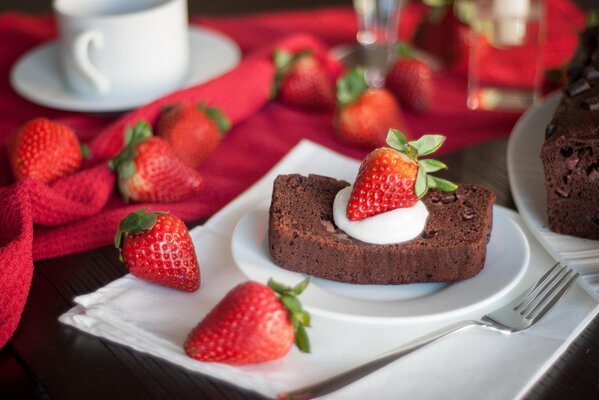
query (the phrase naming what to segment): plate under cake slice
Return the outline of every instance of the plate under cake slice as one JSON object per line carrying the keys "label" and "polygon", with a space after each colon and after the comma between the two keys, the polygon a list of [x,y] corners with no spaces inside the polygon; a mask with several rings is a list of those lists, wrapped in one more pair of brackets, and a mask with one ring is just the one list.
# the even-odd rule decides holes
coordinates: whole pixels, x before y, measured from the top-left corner
{"label": "plate under cake slice", "polygon": [[443,192],[432,189],[422,200],[430,213],[425,228],[418,237],[403,243],[382,245],[365,243],[349,236],[335,226],[332,209],[334,199],[338,191],[350,184],[346,182],[318,175],[305,176],[293,174],[278,176],[274,183],[269,219],[269,248],[271,256],[275,263],[285,269],[327,279],[357,284],[398,284],[454,281],[472,277],[479,273],[483,267],[486,255],[486,247],[491,231],[493,204],[496,196],[488,189],[480,185],[462,184],[453,192]]}

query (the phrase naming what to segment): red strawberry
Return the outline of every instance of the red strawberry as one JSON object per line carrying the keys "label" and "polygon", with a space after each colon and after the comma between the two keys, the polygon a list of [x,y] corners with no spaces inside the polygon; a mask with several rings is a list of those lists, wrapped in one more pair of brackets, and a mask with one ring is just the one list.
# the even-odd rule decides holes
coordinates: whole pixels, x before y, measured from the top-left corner
{"label": "red strawberry", "polygon": [[165,286],[185,291],[196,291],[200,285],[200,275],[199,266],[192,241],[187,229],[182,220],[175,216],[164,212],[146,212],[144,208],[127,215],[121,222],[115,236],[115,247],[119,248],[121,260],[125,263],[131,273],[140,278]]}
{"label": "red strawberry", "polygon": [[170,146],[162,138],[152,137],[151,127],[143,121],[138,121],[133,128],[127,127],[125,135],[125,147],[109,164],[110,168],[117,171],[119,188],[126,201],[131,200],[141,202],[175,202],[184,199],[201,190],[203,186],[203,179],[197,172],[184,164],[176,155]]}
{"label": "red strawberry", "polygon": [[288,105],[310,111],[322,111],[333,110],[335,103],[335,96],[333,80],[319,60],[308,50],[301,51],[294,54],[281,50],[275,50],[274,60],[277,70],[273,87],[273,97],[278,97],[280,101]]}
{"label": "red strawberry", "polygon": [[470,28],[456,17],[453,12],[452,7],[444,6],[432,8],[429,14],[422,20],[417,28],[413,38],[413,44],[423,50],[435,56],[445,65],[450,67],[456,65],[466,63],[469,51],[470,32]]}
{"label": "red strawberry", "polygon": [[429,188],[434,188],[446,191],[452,191],[456,189],[456,185],[446,180],[427,175],[427,173],[437,171],[447,166],[437,160],[427,159],[419,160],[418,156],[428,155],[435,151],[443,144],[445,137],[441,135],[425,135],[415,141],[408,142],[405,136],[401,132],[391,129],[387,137],[389,147],[377,149],[367,155],[361,165],[351,193],[346,212],[349,220],[355,221],[398,208],[411,207],[426,194]]}
{"label": "red strawberry", "polygon": [[23,125],[13,138],[9,147],[9,157],[12,170],[15,180],[20,181],[26,178],[31,178],[41,182],[48,183],[77,171],[81,166],[84,155],[87,156],[88,148],[81,145],[75,133],[65,125],[51,121],[45,118],[36,118]]}
{"label": "red strawberry", "polygon": [[412,56],[410,51],[404,44],[400,48],[400,56],[391,67],[386,75],[385,86],[394,93],[402,107],[418,113],[426,113],[429,109],[432,101],[433,89],[433,73],[428,64]]}
{"label": "red strawberry", "polygon": [[392,93],[383,88],[378,89],[368,88],[364,76],[364,72],[358,68],[350,71],[337,82],[337,96],[339,105],[334,120],[334,124],[337,137],[342,141],[359,147],[370,148],[384,145],[388,129],[392,127],[405,130],[405,126],[399,106]]}
{"label": "red strawberry", "polygon": [[309,343],[305,328],[310,326],[310,315],[302,309],[301,305],[295,296],[299,295],[309,283],[309,278],[292,288],[277,283],[270,279],[267,286],[256,282],[247,282],[240,284],[231,290],[190,333],[184,346],[187,354],[191,357],[200,361],[217,362],[232,364],[249,364],[275,360],[287,354],[294,342],[302,352],[309,352]]}
{"label": "red strawberry", "polygon": [[196,169],[210,156],[218,145],[223,134],[230,129],[231,125],[220,109],[207,107],[203,102],[197,105],[189,104],[179,104],[165,109],[160,117],[156,127],[157,134],[165,139],[171,146],[179,158],[190,167]]}

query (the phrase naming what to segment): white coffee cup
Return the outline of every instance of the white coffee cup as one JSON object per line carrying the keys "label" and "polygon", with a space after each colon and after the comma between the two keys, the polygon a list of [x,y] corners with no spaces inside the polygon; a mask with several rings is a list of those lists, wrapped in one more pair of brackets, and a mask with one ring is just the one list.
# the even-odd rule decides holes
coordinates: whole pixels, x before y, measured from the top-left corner
{"label": "white coffee cup", "polygon": [[148,100],[159,97],[184,85],[190,74],[190,57],[187,6],[186,0],[55,0],[53,4],[58,23],[60,54],[65,80],[73,91],[84,96],[102,97],[125,96],[133,94],[137,96],[148,96]]}

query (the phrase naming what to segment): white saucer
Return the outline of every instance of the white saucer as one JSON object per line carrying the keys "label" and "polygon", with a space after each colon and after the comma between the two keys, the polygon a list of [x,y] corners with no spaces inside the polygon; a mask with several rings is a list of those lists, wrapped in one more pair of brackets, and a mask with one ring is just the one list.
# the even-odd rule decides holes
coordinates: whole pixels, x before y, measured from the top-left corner
{"label": "white saucer", "polygon": [[[123,111],[135,108],[154,100],[145,96],[137,96],[133,94],[126,97],[121,96],[110,98],[87,98],[70,91],[63,79],[59,63],[57,41],[51,41],[34,48],[20,58],[11,69],[10,82],[15,91],[31,102],[52,108],[71,111],[94,112],[108,112]],[[233,68],[239,63],[241,56],[240,50],[235,42],[223,34],[197,27],[189,27],[191,54],[191,75],[185,87],[192,86],[209,80]]]}
{"label": "white saucer", "polygon": [[[315,278],[302,295],[301,300],[306,309],[315,314],[340,319],[362,322],[394,322],[421,321],[453,316],[484,306],[503,296],[516,285],[523,275],[529,263],[530,253],[528,242],[515,212],[499,206],[494,206],[492,234],[487,247],[487,255],[484,268],[477,276],[459,282],[401,285],[356,285]],[[304,279],[304,275],[283,269],[274,264],[270,257],[268,247],[268,201],[245,214],[236,227],[232,236],[232,256],[239,269],[251,280],[265,282],[270,278],[289,284],[295,284]]]}

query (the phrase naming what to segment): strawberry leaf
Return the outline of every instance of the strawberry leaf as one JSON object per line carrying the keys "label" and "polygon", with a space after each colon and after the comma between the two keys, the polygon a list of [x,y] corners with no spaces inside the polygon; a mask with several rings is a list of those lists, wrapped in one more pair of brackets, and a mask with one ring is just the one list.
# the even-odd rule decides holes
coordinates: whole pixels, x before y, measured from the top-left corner
{"label": "strawberry leaf", "polygon": [[299,312],[301,313],[296,314],[296,317],[299,322],[306,327],[310,327],[311,325],[311,318],[310,314],[304,311]]}
{"label": "strawberry leaf", "polygon": [[421,168],[425,170],[425,172],[429,173],[430,172],[434,172],[438,171],[442,169],[447,169],[447,166],[443,163],[437,160],[431,159],[424,159],[418,161],[419,168]]}
{"label": "strawberry leaf", "polygon": [[295,286],[291,289],[291,294],[296,295],[296,296],[301,294],[306,288],[310,282],[311,281],[311,277],[309,275],[308,277]]}
{"label": "strawberry leaf", "polygon": [[339,104],[346,105],[356,102],[360,97],[368,88],[363,69],[357,68],[353,68],[337,81],[337,86],[336,93]]}
{"label": "strawberry leaf", "polygon": [[422,198],[428,191],[428,181],[426,171],[422,168],[418,168],[417,177],[416,176],[415,187],[415,193],[418,198]]}
{"label": "strawberry leaf", "polygon": [[[457,189],[457,185],[447,180],[440,178],[432,176],[428,176],[427,181],[429,182],[429,186],[433,187],[439,190],[445,191],[450,192],[448,191],[453,191]],[[430,182],[433,182],[431,183],[435,186],[431,186]]]}
{"label": "strawberry leaf", "polygon": [[304,326],[303,325],[299,325],[295,331],[295,342],[300,351],[306,353],[310,353],[310,344],[308,336]]}
{"label": "strawberry leaf", "polygon": [[90,147],[86,144],[85,143],[81,143],[80,145],[80,149],[83,159],[85,159],[86,160],[91,158],[92,154]]}
{"label": "strawberry leaf", "polygon": [[130,161],[125,161],[127,162],[122,162],[118,164],[117,169],[117,173],[120,179],[127,179],[135,175],[136,169],[134,162]]}
{"label": "strawberry leaf", "polygon": [[399,42],[396,47],[396,51],[399,58],[414,58],[414,55],[412,47],[407,43],[405,42]]}
{"label": "strawberry leaf", "polygon": [[294,315],[301,312],[302,308],[301,304],[298,299],[294,296],[286,294],[280,295],[280,299],[285,306],[291,313],[293,315]]}
{"label": "strawberry leaf", "polygon": [[421,156],[427,155],[432,153],[439,149],[443,144],[446,138],[442,135],[423,135],[417,140],[408,142],[408,144],[414,147],[418,151],[418,155]]}
{"label": "strawberry leaf", "polygon": [[[156,222],[157,216],[165,212],[146,212],[144,207],[131,213],[122,219],[115,235],[114,240],[115,247],[121,250],[122,241],[124,240],[129,233],[139,233],[144,230],[152,229]],[[120,253],[118,257],[122,260]]]}
{"label": "strawberry leaf", "polygon": [[391,147],[401,152],[405,152],[408,148],[406,146],[408,142],[406,136],[401,131],[394,129],[389,129],[386,140],[386,143]]}
{"label": "strawberry leaf", "polygon": [[287,51],[279,49],[275,49],[273,56],[273,61],[276,68],[278,70],[284,69],[288,67],[291,63],[294,55]]}
{"label": "strawberry leaf", "polygon": [[270,277],[267,284],[271,289],[277,293],[282,295],[283,294],[288,293],[292,290],[291,287],[280,283],[271,278]]}
{"label": "strawberry leaf", "polygon": [[309,277],[292,288],[277,282],[271,278],[268,282],[268,285],[274,292],[279,294],[279,299],[283,305],[287,310],[289,314],[289,320],[294,330],[295,340],[297,347],[303,352],[310,352],[309,340],[305,328],[310,326],[311,321],[310,314],[302,309],[302,306],[296,295],[302,292],[307,286],[312,278]]}
{"label": "strawberry leaf", "polygon": [[231,124],[230,120],[226,117],[224,113],[220,108],[214,107],[208,107],[204,102],[198,103],[198,108],[208,116],[212,121],[216,123],[222,135],[227,132],[231,129]]}

